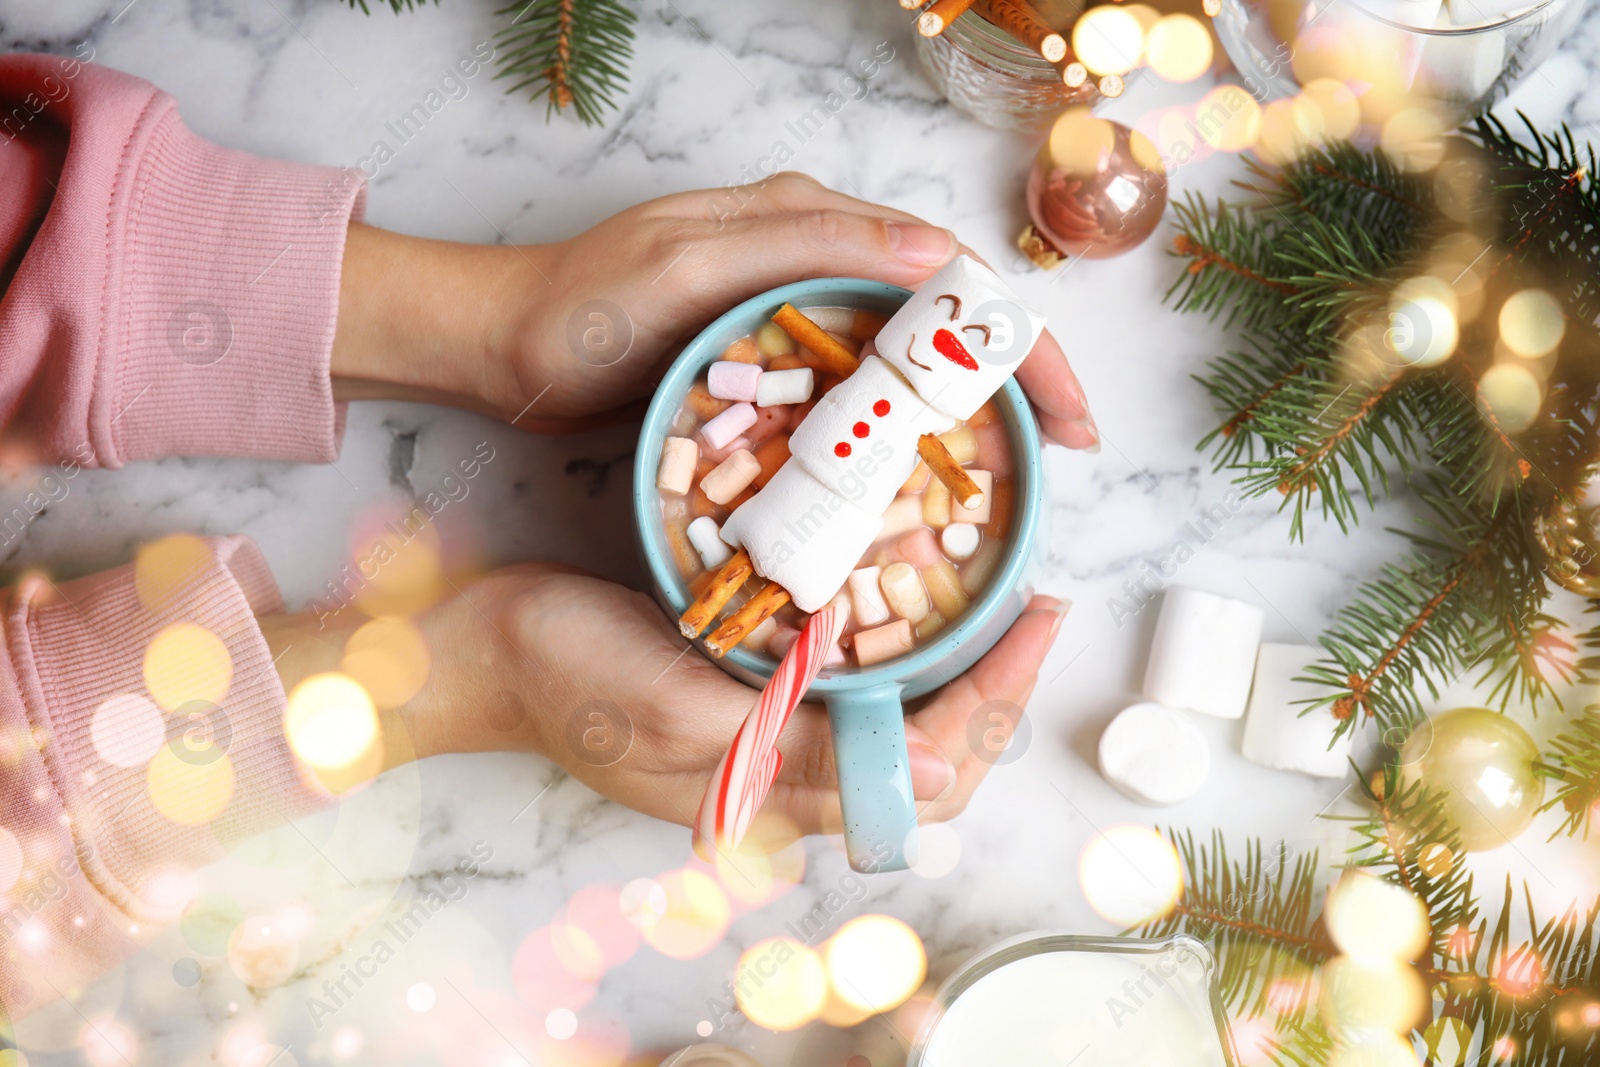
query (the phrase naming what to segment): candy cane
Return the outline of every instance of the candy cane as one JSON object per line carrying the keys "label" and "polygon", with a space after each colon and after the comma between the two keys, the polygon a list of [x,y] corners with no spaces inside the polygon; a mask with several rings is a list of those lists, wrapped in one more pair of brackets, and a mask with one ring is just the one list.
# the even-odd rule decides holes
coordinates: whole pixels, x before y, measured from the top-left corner
{"label": "candy cane", "polygon": [[820,670],[829,650],[838,642],[847,620],[847,612],[839,605],[831,605],[812,616],[779,665],[716,768],[701,804],[696,823],[697,845],[702,842],[724,843],[736,849],[774,784],[783,759],[775,747],[782,730]]}

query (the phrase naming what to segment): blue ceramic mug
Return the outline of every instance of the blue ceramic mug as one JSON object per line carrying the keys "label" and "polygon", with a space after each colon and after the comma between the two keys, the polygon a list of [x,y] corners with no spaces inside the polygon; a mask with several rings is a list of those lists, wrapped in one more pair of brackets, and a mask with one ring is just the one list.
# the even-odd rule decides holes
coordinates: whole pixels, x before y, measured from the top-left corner
{"label": "blue ceramic mug", "polygon": [[[1043,478],[1038,427],[1019,384],[1010,379],[994,400],[1010,436],[1016,467],[1015,515],[1008,548],[984,591],[955,623],[909,654],[866,668],[825,668],[808,691],[807,699],[823,701],[828,710],[839,780],[847,852],[853,868],[865,871],[906,869],[917,859],[916,814],[905,743],[903,702],[952,681],[989,651],[1018,617],[1032,594],[1032,571],[1043,546]],[[891,315],[912,295],[906,288],[849,277],[792,283],[746,301],[711,323],[678,357],[657,388],[645,418],[636,454],[633,488],[636,531],[655,596],[675,620],[693,600],[667,546],[656,479],[663,443],[690,387],[733,341],[760,328],[786,302],[798,307],[839,306]],[[765,654],[737,647],[717,662],[728,674],[758,688],[765,685],[777,662]]]}

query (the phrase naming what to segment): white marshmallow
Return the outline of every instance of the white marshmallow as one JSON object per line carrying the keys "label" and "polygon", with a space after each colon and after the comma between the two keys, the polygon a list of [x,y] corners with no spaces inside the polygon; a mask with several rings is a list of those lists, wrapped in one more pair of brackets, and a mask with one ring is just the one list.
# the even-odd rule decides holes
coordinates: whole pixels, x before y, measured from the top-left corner
{"label": "white marshmallow", "polygon": [[920,400],[896,371],[880,357],[868,357],[848,379],[827,393],[789,439],[791,455],[818,479],[867,512],[881,514],[918,463],[917,440],[922,433],[947,431],[952,421]]}
{"label": "white marshmallow", "polygon": [[689,523],[686,531],[688,539],[699,555],[706,569],[713,570],[721,567],[732,555],[732,551],[722,539],[716,521],[708,516],[701,516]]}
{"label": "white marshmallow", "polygon": [[1264,620],[1262,610],[1253,605],[1182,586],[1172,586],[1166,591],[1148,659],[1143,688],[1144,697],[1173,707],[1185,708],[1224,718],[1239,718],[1244,713]]}
{"label": "white marshmallow", "polygon": [[883,522],[879,535],[880,540],[896,538],[915,529],[924,524],[922,501],[915,497],[900,497],[893,501],[883,512]]}
{"label": "white marshmallow", "polygon": [[1209,749],[1203,732],[1182,713],[1158,703],[1138,703],[1121,711],[1106,728],[1099,742],[1099,762],[1102,775],[1122,792],[1137,800],[1156,805],[1175,804],[1195,794],[1203,785],[1211,769]]}
{"label": "white marshmallow", "polygon": [[1298,702],[1323,694],[1317,685],[1293,680],[1321,657],[1317,649],[1304,645],[1265,643],[1260,645],[1241,750],[1246,758],[1260,765],[1322,777],[1342,778],[1351,772],[1349,761],[1354,735],[1350,731],[1334,743],[1335,720],[1326,705],[1307,712],[1307,705]]}
{"label": "white marshmallow", "polygon": [[926,588],[916,569],[906,562],[895,562],[884,568],[878,580],[888,606],[900,617],[913,623],[921,622],[931,612],[931,606]]}
{"label": "white marshmallow", "polygon": [[746,548],[756,572],[786,589],[799,609],[813,613],[827,604],[841,588],[853,567],[876,537],[883,521],[880,515],[865,513],[818,481],[801,464],[786,462],[763,489],[727,518],[721,536],[729,544]]}
{"label": "white marshmallow", "polygon": [[950,524],[940,533],[941,543],[944,553],[953,560],[962,561],[970,558],[976,553],[981,541],[981,533],[975,525],[963,522]]}
{"label": "white marshmallow", "polygon": [[816,307],[803,309],[803,314],[814,323],[826,332],[848,336],[852,329],[856,314],[853,308],[842,308]]}
{"label": "white marshmallow", "polygon": [[757,414],[754,407],[746,401],[732,405],[706,422],[700,429],[702,437],[708,446],[714,450],[722,449],[757,422]]}
{"label": "white marshmallow", "polygon": [[814,374],[811,368],[803,367],[776,371],[766,371],[760,377],[754,399],[757,405],[761,407],[803,403],[810,399],[814,386]]}
{"label": "white marshmallow", "polygon": [[967,419],[1010,378],[1044,330],[1045,318],[1025,306],[997,275],[966,255],[960,255],[926,282],[877,334],[878,353],[904,375],[918,394],[943,413],[955,419]]}
{"label": "white marshmallow", "polygon": [[994,475],[989,471],[977,470],[968,470],[968,474],[978,486],[984,495],[977,508],[967,509],[952,498],[950,506],[951,523],[967,523],[981,525],[990,521],[992,509]]}
{"label": "white marshmallow", "polygon": [[721,505],[726,504],[749,486],[760,471],[760,463],[749,450],[741,448],[735,451],[702,478],[700,485],[702,492],[714,503]]}
{"label": "white marshmallow", "polygon": [[[1488,92],[1505,67],[1506,37],[1501,32],[1488,32],[1468,35],[1429,35],[1423,44],[1419,75],[1420,86],[1431,98],[1462,104],[1473,104]],[[1436,28],[1450,28],[1453,24],[1450,10],[1439,12]],[[1460,21],[1485,17],[1473,15]]]}
{"label": "white marshmallow", "polygon": [[1506,16],[1526,10],[1536,5],[1536,0],[1450,0],[1448,5],[1455,25],[1474,25],[1494,22]]}
{"label": "white marshmallow", "polygon": [[724,360],[711,363],[707,373],[707,387],[712,397],[737,401],[757,401],[760,380],[763,376],[762,369],[756,364]]}
{"label": "white marshmallow", "polygon": [[770,652],[771,643],[778,631],[779,625],[774,617],[769,616],[754,628],[750,632],[743,643],[747,647]]}
{"label": "white marshmallow", "polygon": [[664,440],[656,485],[660,491],[680,495],[686,495],[691,490],[698,459],[698,445],[691,439],[673,436]]}
{"label": "white marshmallow", "polygon": [[889,620],[890,612],[879,588],[881,568],[875,566],[857,569],[851,573],[847,581],[847,586],[854,615],[862,626],[870,627],[879,625]]}

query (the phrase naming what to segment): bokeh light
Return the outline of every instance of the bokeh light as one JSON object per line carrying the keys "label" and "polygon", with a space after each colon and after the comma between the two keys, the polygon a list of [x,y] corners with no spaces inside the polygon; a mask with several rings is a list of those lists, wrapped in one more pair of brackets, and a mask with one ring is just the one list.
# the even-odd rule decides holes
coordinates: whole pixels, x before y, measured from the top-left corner
{"label": "bokeh light", "polygon": [[373,617],[415,616],[440,600],[449,591],[443,566],[438,529],[419,504],[405,515],[375,514],[358,523],[352,541],[352,562],[346,569],[346,588],[359,579],[353,599],[360,610]]}
{"label": "bokeh light", "polygon": [[[634,954],[640,941],[639,929],[624,914],[620,892],[616,887],[603,884],[592,884],[579,889],[570,899],[564,913],[568,923],[584,932],[598,951],[605,966],[615,966],[624,962]],[[664,907],[664,893],[660,896]]]}
{"label": "bokeh light", "polygon": [[227,961],[235,976],[248,985],[257,989],[266,989],[282,984],[295,972],[299,959],[298,943],[280,928],[271,916],[255,915],[245,919],[237,926],[230,937],[227,949]]}
{"label": "bokeh light", "polygon": [[803,878],[805,861],[803,839],[793,821],[777,813],[758,813],[737,849],[720,848],[715,851],[713,863],[718,879],[732,900],[747,907],[761,906],[791,888]]}
{"label": "bokeh light", "polygon": [[578,928],[565,924],[560,927],[546,926],[535,929],[521,942],[512,961],[511,974],[513,987],[519,999],[543,1014],[561,1007],[579,1011],[593,1000],[604,965],[598,949]]}
{"label": "bokeh light", "polygon": [[912,868],[914,873],[929,880],[941,878],[952,872],[959,864],[962,852],[959,834],[949,822],[927,824],[919,828],[919,858]]}
{"label": "bokeh light", "polygon": [[347,766],[361,757],[376,739],[378,724],[372,699],[361,685],[347,675],[337,672],[325,672],[308,677],[299,683],[289,695],[285,729],[290,745],[298,757],[314,767],[335,769]]}
{"label": "bokeh light", "polygon": [[1074,23],[1071,44],[1077,60],[1095,75],[1124,74],[1132,70],[1140,61],[1144,46],[1144,31],[1138,17],[1119,7],[1104,5],[1086,10]]}
{"label": "bokeh light", "polygon": [[143,664],[143,676],[147,690],[158,705],[170,713],[185,704],[197,700],[219,705],[226,696],[232,679],[233,665],[226,645],[215,635],[201,626],[185,622],[177,622],[164,627],[152,640],[146,651]]}
{"label": "bokeh light", "polygon": [[357,1055],[361,1050],[364,1044],[361,1032],[354,1027],[347,1026],[335,1031],[330,1042],[331,1051],[334,1059],[340,1061],[346,1061]]}
{"label": "bokeh light", "polygon": [[751,1021],[770,1030],[785,1031],[796,1029],[817,1018],[828,995],[828,980],[821,960],[816,952],[801,942],[790,938],[772,938],[754,944],[742,954],[737,964],[733,986],[738,1007]]}
{"label": "bokeh light", "polygon": [[1418,1067],[1418,1059],[1409,1041],[1392,1034],[1372,1034],[1338,1045],[1328,1063],[1328,1067]]}
{"label": "bokeh light", "polygon": [[1050,166],[1077,177],[1087,178],[1096,175],[1107,163],[1115,148],[1115,129],[1110,122],[1092,114],[1088,108],[1076,107],[1062,112],[1053,123],[1045,149]]}
{"label": "bokeh light", "polygon": [[825,945],[824,955],[829,981],[836,994],[844,1001],[874,1012],[890,1011],[915,993],[926,975],[926,955],[921,939],[908,925],[890,916],[873,914],[861,916],[846,923]]}
{"label": "bokeh light", "polygon": [[558,1041],[565,1041],[573,1037],[577,1033],[578,1021],[576,1015],[570,1009],[559,1008],[550,1012],[545,1018],[545,1028],[550,1037]]}
{"label": "bokeh light", "polygon": [[1330,893],[1324,913],[1324,921],[1330,937],[1343,953],[1362,961],[1411,960],[1416,958],[1427,944],[1430,931],[1426,908],[1416,896],[1406,889],[1363,872],[1353,870],[1345,873]]}
{"label": "bokeh light", "polygon": [[618,904],[625,919],[641,930],[652,926],[666,914],[668,903],[666,891],[660,883],[651,878],[638,878],[627,883],[619,893]]}
{"label": "bokeh light", "polygon": [[412,1011],[420,1014],[428,1012],[435,1006],[437,999],[436,991],[430,984],[418,982],[413,984],[407,988],[405,995],[407,1007]]}
{"label": "bokeh light", "polygon": [[720,943],[731,919],[731,908],[727,895],[716,880],[696,869],[676,869],[663,874],[657,881],[666,896],[666,910],[643,928],[644,939],[659,952],[674,959],[690,959],[703,955]]}
{"label": "bokeh light", "polygon": [[201,537],[178,532],[141,546],[136,551],[134,565],[135,591],[142,605],[153,613],[166,611],[173,607],[186,590],[211,567],[215,558],[209,546]]}
{"label": "bokeh light", "polygon": [[1539,414],[1542,401],[1542,388],[1537,378],[1525,367],[1510,363],[1500,363],[1486,371],[1479,380],[1478,397],[1480,407],[1505,433],[1517,433],[1531,426]]}
{"label": "bokeh light", "polygon": [[1381,146],[1402,169],[1415,172],[1431,169],[1443,159],[1446,145],[1446,125],[1434,111],[1422,108],[1407,108],[1397,112],[1382,124]]}
{"label": "bokeh light", "polygon": [[131,1028],[113,1016],[102,1015],[87,1019],[78,1039],[79,1048],[83,1056],[92,1067],[124,1067],[135,1062],[140,1053],[138,1040]]}
{"label": "bokeh light", "polygon": [[386,617],[373,619],[356,630],[347,641],[339,669],[362,686],[379,709],[399,708],[419,692],[429,677],[430,653],[420,630],[407,619]]}
{"label": "bokeh light", "polygon": [[1145,49],[1148,64],[1157,75],[1170,82],[1188,82],[1200,77],[1210,68],[1213,57],[1213,47],[1210,32],[1203,23],[1188,14],[1172,14],[1160,18],[1148,31]]}
{"label": "bokeh light", "polygon": [[1385,345],[1402,363],[1418,367],[1434,366],[1448,359],[1455,352],[1459,339],[1459,328],[1456,315],[1456,295],[1449,285],[1435,277],[1425,275],[1407,279],[1395,287],[1389,306],[1389,328],[1385,333]]}
{"label": "bokeh light", "polygon": [[1522,290],[1509,297],[1502,306],[1498,321],[1501,340],[1513,353],[1526,358],[1538,358],[1549,354],[1559,346],[1565,331],[1565,320],[1560,303],[1549,292],[1536,288]]}
{"label": "bokeh light", "polygon": [[1207,92],[1196,106],[1196,124],[1202,137],[1209,146],[1220,151],[1240,152],[1255,145],[1261,135],[1262,123],[1262,110],[1258,102],[1249,94],[1236,85],[1221,85]]}
{"label": "bokeh light", "polygon": [[133,768],[146,764],[166,740],[166,726],[160,710],[152,701],[142,695],[126,693],[109,697],[98,706],[91,721],[91,739],[99,758],[118,767]]}
{"label": "bokeh light", "polygon": [[162,747],[148,765],[147,790],[151,803],[161,815],[173,822],[186,825],[198,825],[209,821],[221,813],[232,799],[235,779],[230,759],[207,740],[197,748],[184,750],[194,754],[187,758],[181,757],[170,747]]}
{"label": "bokeh light", "polygon": [[1319,1007],[1332,1032],[1346,1042],[1389,1036],[1406,1031],[1416,1023],[1427,1003],[1425,987],[1417,972],[1407,964],[1389,961],[1360,961],[1343,955],[1324,965],[1320,990]]}
{"label": "bokeh light", "polygon": [[219,893],[205,893],[190,901],[179,921],[179,929],[185,943],[196,954],[207,956],[220,956],[225,955],[232,930],[243,921],[243,912],[232,898]]}
{"label": "bokeh light", "polygon": [[1106,920],[1125,926],[1136,925],[1166,914],[1176,902],[1183,888],[1182,870],[1176,851],[1168,840],[1148,827],[1136,825],[1114,826],[1091,838],[1080,855],[1079,874],[1081,887],[1091,907]]}
{"label": "bokeh light", "polygon": [[1305,135],[1317,143],[1345,140],[1355,135],[1360,122],[1360,108],[1356,95],[1344,81],[1332,78],[1319,78],[1308,81],[1294,99],[1296,119]]}

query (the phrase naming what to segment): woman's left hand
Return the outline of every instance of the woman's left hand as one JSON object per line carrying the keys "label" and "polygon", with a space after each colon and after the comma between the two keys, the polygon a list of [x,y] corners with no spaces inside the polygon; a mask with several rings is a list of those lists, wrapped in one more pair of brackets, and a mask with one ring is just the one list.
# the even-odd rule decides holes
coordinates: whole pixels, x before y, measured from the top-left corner
{"label": "woman's left hand", "polygon": [[[916,288],[963,249],[952,233],[913,216],[838,193],[803,175],[785,172],[756,185],[673,194],[635,206],[564,242],[532,246],[477,246],[411,238],[356,224],[349,231],[333,370],[339,396],[432,400],[485,411],[539,433],[575,430],[630,413],[651,391],[673,355],[705,325],[742,300],[788,282],[828,276],[858,276]],[[1095,449],[1100,441],[1082,389],[1059,344],[1046,332],[1017,373],[1048,437],[1069,447]]]}

